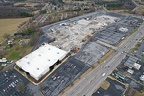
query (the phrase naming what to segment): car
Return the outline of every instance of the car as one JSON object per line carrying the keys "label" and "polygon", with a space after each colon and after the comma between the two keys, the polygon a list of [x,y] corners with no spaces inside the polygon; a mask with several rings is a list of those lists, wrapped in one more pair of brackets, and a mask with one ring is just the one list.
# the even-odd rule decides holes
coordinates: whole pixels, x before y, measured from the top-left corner
{"label": "car", "polygon": [[73,67],[76,68],[76,66]]}
{"label": "car", "polygon": [[13,88],[15,87],[12,82],[11,85]]}
{"label": "car", "polygon": [[123,53],[128,53],[125,51],[123,51]]}
{"label": "car", "polygon": [[9,64],[13,63],[13,60],[9,61],[6,62]]}
{"label": "car", "polygon": [[3,89],[3,93],[4,92],[7,90]]}
{"label": "car", "polygon": [[63,83],[65,80],[60,81]]}
{"label": "car", "polygon": [[58,78],[54,77],[53,80],[56,80]]}
{"label": "car", "polygon": [[15,78],[16,76],[14,73],[13,77]]}
{"label": "car", "polygon": [[6,77],[8,75],[5,73],[2,74]]}
{"label": "car", "polygon": [[71,68],[73,65],[74,64],[70,64]]}
{"label": "car", "polygon": [[102,76],[105,76],[106,73],[103,73]]}
{"label": "car", "polygon": [[66,64],[67,67],[71,66],[69,65],[71,64]]}
{"label": "car", "polygon": [[14,82],[18,83],[20,81],[17,80]]}
{"label": "car", "polygon": [[59,79],[60,77],[61,76],[56,77]]}
{"label": "car", "polygon": [[57,77],[59,75],[57,73],[53,75]]}

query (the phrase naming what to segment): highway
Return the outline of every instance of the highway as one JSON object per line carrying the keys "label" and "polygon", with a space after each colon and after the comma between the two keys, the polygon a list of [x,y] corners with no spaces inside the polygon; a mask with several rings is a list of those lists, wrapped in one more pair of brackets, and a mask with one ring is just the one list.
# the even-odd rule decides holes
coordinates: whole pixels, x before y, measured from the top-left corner
{"label": "highway", "polygon": [[[141,25],[137,32],[136,32],[131,35],[119,45],[116,51],[116,52],[113,53],[110,57],[97,67],[94,69],[83,78],[78,81],[80,82],[78,82],[71,87],[68,91],[63,94],[63,96],[91,96],[94,92],[95,90],[99,88],[100,85],[115,68],[119,65],[122,60],[123,59],[124,59],[128,51],[129,53],[130,49],[134,47],[137,42],[138,42],[140,38],[144,36],[144,31],[143,33],[144,28],[144,24],[142,25]],[[105,73],[105,76],[102,76],[103,73]]]}

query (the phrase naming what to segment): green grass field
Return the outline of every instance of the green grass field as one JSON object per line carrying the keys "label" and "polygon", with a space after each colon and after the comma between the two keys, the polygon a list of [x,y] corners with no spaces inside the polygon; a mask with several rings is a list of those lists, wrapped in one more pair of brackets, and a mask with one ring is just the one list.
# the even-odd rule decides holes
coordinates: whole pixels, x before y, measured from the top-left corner
{"label": "green grass field", "polygon": [[32,47],[29,45],[22,46],[16,45],[12,48],[10,48],[8,53],[10,53],[6,55],[6,58],[10,60],[17,60],[23,57],[28,54],[29,54],[30,50],[31,52]]}

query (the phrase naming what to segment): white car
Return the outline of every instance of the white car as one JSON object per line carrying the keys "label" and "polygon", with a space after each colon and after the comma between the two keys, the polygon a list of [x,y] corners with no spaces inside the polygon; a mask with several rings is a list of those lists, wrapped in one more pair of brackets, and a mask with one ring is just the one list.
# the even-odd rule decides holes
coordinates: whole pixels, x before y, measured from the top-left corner
{"label": "white car", "polygon": [[102,76],[105,76],[106,73],[103,73]]}

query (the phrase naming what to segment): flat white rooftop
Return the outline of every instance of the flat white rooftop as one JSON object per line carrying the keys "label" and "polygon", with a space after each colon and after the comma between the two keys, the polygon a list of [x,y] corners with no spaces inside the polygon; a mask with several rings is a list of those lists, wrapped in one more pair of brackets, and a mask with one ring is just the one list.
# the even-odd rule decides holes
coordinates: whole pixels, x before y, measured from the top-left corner
{"label": "flat white rooftop", "polygon": [[60,49],[54,46],[48,45],[50,44],[46,44],[44,45],[43,45],[39,48],[28,55],[24,57],[18,61],[17,60],[16,65],[23,69],[24,71],[29,72],[32,77],[37,80],[38,80],[46,73],[51,69],[49,67],[55,64],[58,60],[62,60],[67,54],[67,52]]}

